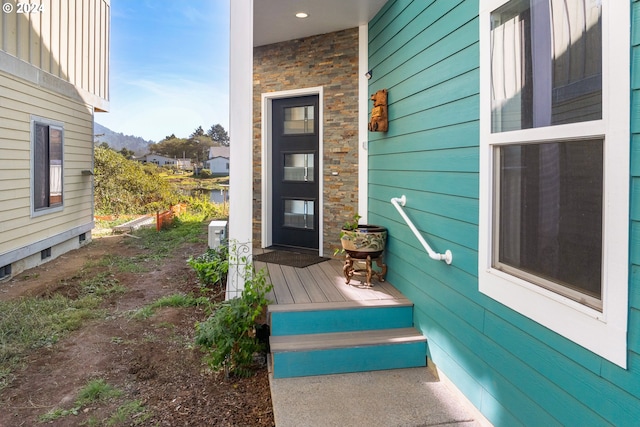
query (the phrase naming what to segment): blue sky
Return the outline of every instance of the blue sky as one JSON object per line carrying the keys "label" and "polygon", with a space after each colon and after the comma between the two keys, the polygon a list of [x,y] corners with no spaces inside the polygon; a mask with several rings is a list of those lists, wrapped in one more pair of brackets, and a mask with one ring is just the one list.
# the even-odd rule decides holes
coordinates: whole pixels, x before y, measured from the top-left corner
{"label": "blue sky", "polygon": [[206,131],[214,124],[221,123],[228,131],[229,0],[111,0],[110,90],[110,113],[96,113],[95,120],[114,131],[142,137],[156,142],[173,133],[179,137],[187,137],[200,125]]}

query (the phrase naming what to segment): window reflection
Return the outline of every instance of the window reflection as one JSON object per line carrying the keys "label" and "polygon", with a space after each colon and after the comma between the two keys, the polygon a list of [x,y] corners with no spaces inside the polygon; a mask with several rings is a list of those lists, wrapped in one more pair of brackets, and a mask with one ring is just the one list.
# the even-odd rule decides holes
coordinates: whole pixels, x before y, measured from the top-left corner
{"label": "window reflection", "polygon": [[[579,300],[601,310],[603,189],[603,140],[592,140],[535,144],[516,144],[497,148],[499,172],[496,190],[499,215],[494,266],[553,290]],[[563,289],[578,291],[577,296]]]}
{"label": "window reflection", "polygon": [[284,201],[284,226],[303,229],[314,229],[314,201],[304,200],[294,200],[290,199]]}
{"label": "window reflection", "polygon": [[287,181],[314,182],[314,153],[292,153],[290,154],[284,154],[284,180]]}
{"label": "window reflection", "polygon": [[284,134],[312,134],[315,132],[314,125],[315,127],[314,112],[314,105],[308,106],[290,107],[284,108]]}
{"label": "window reflection", "polygon": [[602,26],[600,2],[585,0],[512,0],[491,14],[491,36],[492,132],[498,132],[596,120],[602,119]]}

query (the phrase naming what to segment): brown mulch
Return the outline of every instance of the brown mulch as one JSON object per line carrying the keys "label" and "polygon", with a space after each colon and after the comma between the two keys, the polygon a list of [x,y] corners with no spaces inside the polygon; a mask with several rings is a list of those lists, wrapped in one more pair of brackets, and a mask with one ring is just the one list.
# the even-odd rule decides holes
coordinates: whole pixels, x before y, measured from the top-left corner
{"label": "brown mulch", "polygon": [[[34,350],[26,358],[24,366],[13,373],[15,377],[9,386],[0,391],[0,426],[30,426],[42,424],[39,417],[57,408],[72,410],[78,391],[92,379],[101,379],[123,392],[121,396],[107,401],[96,402],[46,424],[55,426],[106,425],[113,422],[117,408],[128,402],[138,402],[144,411],[110,425],[179,426],[274,426],[267,367],[259,367],[254,376],[247,378],[226,378],[224,373],[212,372],[203,360],[203,354],[194,344],[195,323],[206,319],[206,313],[201,308],[163,308],[147,319],[133,319],[130,313],[164,296],[180,292],[196,294],[200,292],[195,275],[185,261],[191,256],[197,256],[206,250],[206,234],[202,242],[185,244],[168,257],[157,261],[150,260],[147,273],[114,273],[116,279],[126,287],[126,292],[105,299],[102,307],[108,313],[98,320],[87,321],[82,327],[51,346]],[[131,242],[135,240],[125,236],[109,236],[95,239],[88,245],[32,270],[26,271],[9,282],[0,284],[0,300],[14,299],[24,295],[46,297],[57,292],[70,294],[75,280],[88,275],[87,262],[99,260],[108,255],[139,256],[145,251]]]}

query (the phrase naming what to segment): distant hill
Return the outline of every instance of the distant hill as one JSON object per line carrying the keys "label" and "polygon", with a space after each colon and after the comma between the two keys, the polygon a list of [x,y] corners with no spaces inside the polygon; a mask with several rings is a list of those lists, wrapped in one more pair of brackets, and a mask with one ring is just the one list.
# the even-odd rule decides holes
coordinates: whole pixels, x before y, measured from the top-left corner
{"label": "distant hill", "polygon": [[140,156],[149,153],[149,145],[154,143],[154,141],[147,141],[140,137],[128,135],[123,135],[125,134],[115,132],[97,123],[94,124],[95,142],[98,144],[105,142],[113,149],[117,151],[121,150],[122,148],[126,148],[134,152],[136,156]]}

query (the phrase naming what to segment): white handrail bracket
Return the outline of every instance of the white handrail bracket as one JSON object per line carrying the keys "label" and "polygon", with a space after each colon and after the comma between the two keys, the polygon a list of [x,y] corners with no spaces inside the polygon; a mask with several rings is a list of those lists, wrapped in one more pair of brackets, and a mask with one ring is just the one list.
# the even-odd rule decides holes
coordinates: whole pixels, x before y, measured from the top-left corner
{"label": "white handrail bracket", "polygon": [[406,214],[402,208],[402,207],[406,205],[406,196],[402,195],[401,197],[392,198],[391,202],[398,211],[407,224],[428,254],[430,258],[441,261],[445,261],[449,266],[452,262],[453,257],[451,250],[446,250],[444,254],[437,253],[432,249]]}

